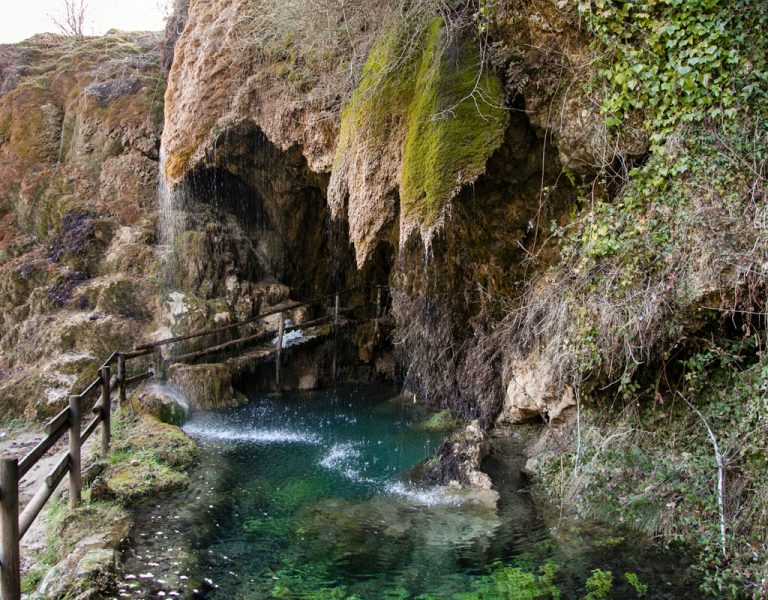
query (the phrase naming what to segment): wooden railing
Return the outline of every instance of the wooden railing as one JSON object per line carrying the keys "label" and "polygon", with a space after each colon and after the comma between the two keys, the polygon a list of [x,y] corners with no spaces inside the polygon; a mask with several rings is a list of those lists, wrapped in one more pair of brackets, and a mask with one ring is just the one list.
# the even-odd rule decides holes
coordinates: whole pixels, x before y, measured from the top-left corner
{"label": "wooden railing", "polygon": [[[153,376],[152,370],[130,378],[126,378],[126,359],[149,355],[150,351],[143,350],[139,352],[123,353],[113,353],[101,367],[97,378],[80,393],[69,397],[69,405],[49,421],[45,428],[46,437],[22,458],[0,458],[0,599],[5,600],[18,600],[20,596],[20,542],[32,524],[65,476],[69,474],[69,505],[73,508],[80,503],[82,482],[81,447],[101,424],[101,451],[105,456],[110,446],[112,393],[117,387],[121,402],[126,396],[126,386]],[[48,453],[68,431],[69,447],[47,476],[43,484],[21,511],[19,503],[19,486],[21,481],[40,460]],[[81,431],[83,402],[97,393],[99,398],[92,407],[93,419]],[[117,363],[117,374],[112,376],[112,366]]]}
{"label": "wooden railing", "polygon": [[[20,572],[20,542],[32,524],[65,476],[69,474],[69,507],[75,508],[81,500],[82,476],[81,447],[101,424],[101,453],[106,456],[110,445],[111,427],[112,391],[118,390],[118,404],[126,401],[126,389],[130,385],[163,373],[166,365],[192,360],[203,356],[277,336],[276,351],[276,378],[278,391],[281,384],[281,358],[285,333],[298,328],[304,328],[332,321],[334,327],[338,327],[341,315],[355,310],[361,306],[341,309],[340,297],[363,289],[357,288],[313,300],[291,304],[229,325],[200,331],[137,346],[131,351],[113,353],[101,367],[95,380],[81,394],[69,396],[69,405],[49,421],[45,428],[46,437],[22,458],[0,458],[0,600],[19,600],[21,583]],[[164,360],[159,349],[165,345],[231,331],[278,314],[279,326],[277,330],[242,337]],[[19,486],[22,479],[56,444],[68,432],[70,446],[46,478],[43,484],[20,513]],[[285,312],[327,301],[334,298],[333,315],[286,327]],[[152,370],[127,378],[126,361],[154,354]],[[98,391],[99,398],[92,407],[93,418],[81,432],[82,403]],[[377,286],[376,319],[382,314],[382,296],[385,286]],[[333,364],[334,380],[336,371],[336,354],[334,351]],[[112,365],[116,365],[116,374],[112,375]]]}

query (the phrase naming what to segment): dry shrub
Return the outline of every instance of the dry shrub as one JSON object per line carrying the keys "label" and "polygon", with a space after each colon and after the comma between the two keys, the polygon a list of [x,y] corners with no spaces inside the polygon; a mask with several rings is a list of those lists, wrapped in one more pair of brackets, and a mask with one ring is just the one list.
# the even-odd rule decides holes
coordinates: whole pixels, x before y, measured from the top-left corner
{"label": "dry shrub", "polygon": [[[286,87],[295,93],[307,95],[318,106],[333,106],[335,111],[344,105],[356,87],[371,48],[381,33],[394,21],[407,21],[412,35],[411,42],[403,44],[405,54],[419,50],[418,41],[421,33],[435,15],[441,14],[451,30],[472,25],[471,17],[477,9],[474,2],[462,4],[457,10],[444,0],[358,0],[353,3],[348,0],[263,0],[251,4],[247,13],[241,18],[238,38],[245,49],[250,52],[256,61],[266,65],[283,64],[282,70],[278,72],[290,85]],[[391,68],[398,68],[395,62]]]}
{"label": "dry shrub", "polygon": [[762,313],[765,309],[765,278],[768,273],[768,215],[765,205],[767,136],[764,128],[752,122],[729,132],[717,127],[691,130],[669,140],[664,150],[635,172],[618,197],[585,195],[576,218],[564,228],[554,227],[554,235],[561,248],[561,260],[555,268],[533,280],[522,298],[507,304],[507,344],[522,354],[537,348],[542,350],[556,370],[560,384],[628,384],[640,367],[665,355],[690,334],[724,315]]}

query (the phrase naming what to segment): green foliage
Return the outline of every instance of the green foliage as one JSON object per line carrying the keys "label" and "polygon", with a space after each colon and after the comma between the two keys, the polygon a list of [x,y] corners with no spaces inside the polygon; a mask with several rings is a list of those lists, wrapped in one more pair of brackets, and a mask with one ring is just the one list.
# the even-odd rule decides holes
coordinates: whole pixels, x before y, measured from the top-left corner
{"label": "green foliage", "polygon": [[613,588],[613,575],[610,571],[606,571],[599,569],[594,569],[585,584],[587,593],[584,600],[603,600],[607,598]]}
{"label": "green foliage", "polygon": [[549,599],[556,600],[561,597],[560,591],[553,581],[559,569],[555,563],[547,562],[540,569],[538,574],[517,566],[497,564],[490,575],[480,578],[474,583],[472,592],[458,596],[458,600],[534,600]]}
{"label": "green foliage", "polygon": [[21,590],[22,594],[31,594],[35,592],[45,575],[47,568],[42,566],[40,567],[34,568],[24,574],[21,579]]}
{"label": "green foliage", "polygon": [[[700,350],[667,366],[669,372],[679,373],[680,386],[665,399],[652,390],[641,390],[621,419],[614,421],[596,413],[584,412],[583,444],[578,465],[574,454],[554,457],[541,471],[542,480],[551,477],[551,486],[568,490],[569,497],[578,499],[574,507],[580,518],[599,518],[692,548],[700,591],[709,596],[721,598],[750,597],[765,574],[765,559],[768,519],[763,508],[768,500],[768,485],[764,476],[768,463],[768,444],[764,432],[768,430],[768,364],[756,334],[742,339],[713,338],[688,341]],[[726,478],[726,507],[739,507],[727,511],[727,558],[721,551],[717,494],[717,466],[711,442],[700,417],[678,399],[681,395],[694,404],[714,431],[731,475]],[[628,572],[624,577],[640,596],[646,593],[647,588]]]}
{"label": "green foliage", "polygon": [[349,102],[342,112],[340,130],[334,163],[334,168],[340,164],[345,153],[356,137],[363,136],[371,146],[380,144],[387,133],[388,126],[396,126],[398,120],[403,118],[413,97],[412,79],[415,75],[415,59],[408,50],[409,32],[406,27],[398,23],[389,27],[371,50],[365,64],[358,84]]}
{"label": "green foliage", "polygon": [[476,23],[478,33],[483,34],[487,33],[493,24],[496,10],[499,0],[479,0],[479,4],[478,9],[474,16]]}
{"label": "green foliage", "polygon": [[[564,582],[572,575],[564,574],[560,565],[550,560],[538,564],[528,555],[523,555],[511,563],[495,561],[486,575],[467,576],[465,591],[417,593],[399,583],[398,579],[383,579],[376,589],[377,597],[388,599],[438,600],[559,600],[565,592],[558,586],[558,578]],[[260,597],[295,598],[322,600],[331,599],[355,600],[359,598],[355,586],[339,585],[329,571],[321,565],[310,563],[302,559],[286,560],[283,568],[267,572],[242,591],[242,598]],[[634,590],[638,597],[647,593],[649,587],[642,583],[634,573],[625,573],[628,586],[614,588],[613,574],[609,571],[594,568],[586,582],[586,600],[606,599],[611,592],[624,592]],[[363,585],[369,592],[360,592],[367,598],[371,588]]]}
{"label": "green foliage", "polygon": [[[593,34],[597,73],[589,85],[600,98],[608,127],[628,128],[642,120],[652,143],[649,155],[619,175],[605,167],[594,179],[582,181],[567,169],[563,174],[580,191],[569,224],[553,224],[552,230],[561,247],[561,260],[555,271],[560,285],[545,302],[531,296],[523,334],[535,339],[534,329],[546,330],[549,357],[558,361],[564,382],[578,385],[583,398],[590,394],[622,406],[620,416],[603,405],[581,433],[578,452],[554,457],[541,469],[548,489],[557,490],[565,503],[573,501],[580,517],[597,517],[693,547],[705,594],[720,597],[755,596],[766,571],[768,520],[763,509],[767,495],[764,350],[748,319],[764,319],[765,299],[763,271],[753,277],[751,270],[767,261],[768,231],[765,221],[768,97],[768,4],[751,0],[694,2],[686,0],[595,0],[578,2],[580,15]],[[686,403],[696,406],[713,429],[726,462],[727,559],[720,548],[716,460],[705,425]],[[744,334],[726,334],[725,313]],[[643,585],[626,577],[638,594],[646,593]],[[692,331],[707,332],[694,340]]]}
{"label": "green foliage", "polygon": [[275,536],[283,535],[290,537],[294,521],[292,518],[268,518],[258,519],[248,519],[243,524],[243,530],[247,533],[251,534]]}
{"label": "green foliage", "polygon": [[[578,381],[604,374],[619,383],[626,396],[634,394],[632,376],[639,360],[648,360],[657,343],[679,337],[692,305],[701,299],[702,278],[716,287],[728,264],[759,262],[767,233],[760,222],[752,218],[763,183],[758,173],[743,166],[754,160],[759,164],[768,157],[768,137],[760,133],[764,120],[717,129],[693,128],[670,139],[664,148],[653,152],[646,163],[629,171],[629,180],[616,198],[600,192],[611,186],[606,176],[579,185],[591,199],[566,227],[553,225],[554,236],[559,239],[561,250],[559,270],[563,277],[563,290],[556,301],[567,305],[571,317],[557,324],[568,329],[565,335],[552,337],[564,340],[560,354]],[[541,308],[542,318],[560,309],[547,306]]]}
{"label": "green foliage", "polygon": [[681,123],[700,122],[708,118],[733,119],[749,105],[764,110],[768,99],[768,40],[764,34],[768,25],[768,11],[764,2],[757,0],[739,0],[732,2],[717,0],[593,0],[578,3],[581,15],[597,38],[596,45],[602,57],[598,74],[607,87],[603,102],[607,125],[614,126],[629,118],[633,111],[642,111],[647,117],[646,124],[653,133],[653,141],[660,142]]}
{"label": "green foliage", "polygon": [[641,597],[648,593],[648,586],[640,581],[639,577],[635,573],[629,572],[624,573],[624,578],[635,591],[638,597]]}

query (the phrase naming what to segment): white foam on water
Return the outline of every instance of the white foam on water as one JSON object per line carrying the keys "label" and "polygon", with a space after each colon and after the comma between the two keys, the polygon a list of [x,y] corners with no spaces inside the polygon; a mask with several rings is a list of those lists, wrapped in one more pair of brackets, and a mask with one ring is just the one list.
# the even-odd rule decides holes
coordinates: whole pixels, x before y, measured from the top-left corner
{"label": "white foam on water", "polygon": [[[282,347],[286,348],[288,344],[292,341],[303,338],[304,334],[302,330],[297,329],[285,333],[283,339],[283,343]],[[277,346],[278,341],[278,337],[275,337],[272,341],[273,346]]]}
{"label": "white foam on water", "polygon": [[334,416],[334,420],[338,422],[342,422],[350,424],[356,424],[358,420],[356,417],[344,414],[345,413],[341,413]]}
{"label": "white foam on water", "polygon": [[360,457],[360,451],[355,448],[355,444],[347,442],[348,443],[337,443],[333,445],[325,456],[320,461],[320,465],[327,469],[334,470],[338,470],[348,464],[350,461]]}
{"label": "white foam on water", "polygon": [[353,481],[359,483],[376,483],[375,480],[364,476],[356,466],[356,461],[360,458],[361,454],[354,443],[348,442],[334,444],[319,462],[320,466],[336,472]]}
{"label": "white foam on water", "polygon": [[256,444],[310,444],[315,445],[320,443],[320,438],[312,433],[282,429],[261,429],[245,430],[198,423],[189,423],[182,428],[188,435],[210,439],[235,442],[244,442]]}
{"label": "white foam on water", "polygon": [[407,485],[401,482],[388,483],[385,487],[385,493],[402,498],[418,505],[425,506],[453,505],[457,506],[462,504],[461,498],[457,495],[451,493],[444,488],[438,487],[420,487],[411,485]]}

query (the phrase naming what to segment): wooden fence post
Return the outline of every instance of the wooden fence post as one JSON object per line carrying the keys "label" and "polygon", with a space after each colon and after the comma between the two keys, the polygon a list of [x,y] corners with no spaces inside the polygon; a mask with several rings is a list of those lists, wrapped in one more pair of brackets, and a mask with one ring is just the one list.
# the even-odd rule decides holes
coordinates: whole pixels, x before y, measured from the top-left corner
{"label": "wooden fence post", "polygon": [[279,315],[279,324],[277,344],[276,367],[276,384],[277,392],[280,393],[282,388],[281,381],[281,359],[285,329],[285,316],[282,311]]}
{"label": "wooden fence post", "polygon": [[101,407],[102,411],[102,452],[103,456],[107,456],[109,449],[111,434],[111,381],[111,369],[108,365],[102,367],[101,371],[102,389]]}
{"label": "wooden fence post", "polygon": [[119,353],[117,359],[117,373],[119,389],[118,406],[123,406],[126,400],[126,358],[124,353]]}
{"label": "wooden fence post", "polygon": [[335,303],[334,322],[334,326],[338,326],[340,307],[340,295],[337,293],[335,297]]}
{"label": "wooden fence post", "polygon": [[69,433],[69,505],[72,510],[80,503],[82,482],[81,475],[81,399],[79,395],[71,395],[69,399],[69,418],[70,422]]}
{"label": "wooden fence post", "polygon": [[20,570],[19,531],[18,458],[0,458],[0,599],[5,600],[19,600],[21,593]]}

